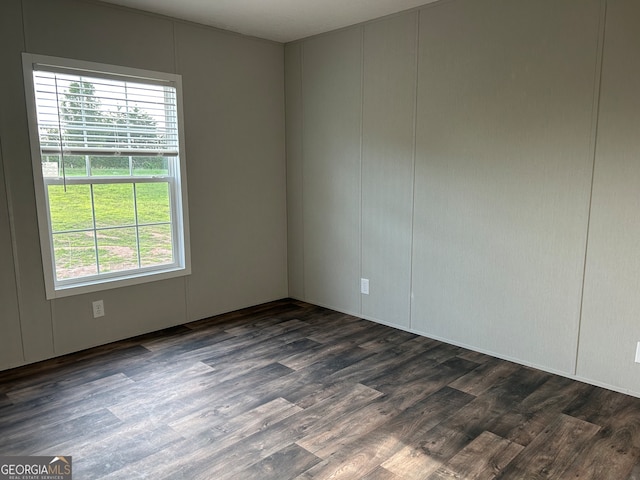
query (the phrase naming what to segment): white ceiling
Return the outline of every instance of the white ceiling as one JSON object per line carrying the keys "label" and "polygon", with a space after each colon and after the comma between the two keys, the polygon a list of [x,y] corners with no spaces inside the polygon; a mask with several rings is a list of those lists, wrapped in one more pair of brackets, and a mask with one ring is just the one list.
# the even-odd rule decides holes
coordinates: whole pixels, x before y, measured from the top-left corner
{"label": "white ceiling", "polygon": [[416,7],[437,0],[104,0],[110,3],[122,5],[192,21],[244,34],[282,42],[288,42]]}

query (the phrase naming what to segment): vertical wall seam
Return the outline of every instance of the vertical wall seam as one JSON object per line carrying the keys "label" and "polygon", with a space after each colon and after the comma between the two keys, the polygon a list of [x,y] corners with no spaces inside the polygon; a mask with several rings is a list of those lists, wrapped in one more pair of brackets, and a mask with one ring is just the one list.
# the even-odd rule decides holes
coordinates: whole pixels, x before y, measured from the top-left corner
{"label": "vertical wall seam", "polygon": [[305,158],[304,151],[304,66],[304,43],[301,42],[299,52],[299,77],[300,99],[300,139],[299,137],[300,145],[300,178],[301,224],[301,251],[302,263],[301,267],[302,279],[302,283],[301,287],[303,300],[307,302],[306,289],[306,265],[305,252],[306,248],[305,237],[305,216],[304,173]]}
{"label": "vertical wall seam", "polygon": [[27,41],[26,27],[25,16],[25,9],[24,0],[21,0],[21,19],[22,27],[23,45],[24,49],[26,52],[30,52],[30,49],[28,48]]}
{"label": "vertical wall seam", "polygon": [[[18,313],[18,319],[20,330],[21,344],[23,361],[27,360],[25,341],[25,335],[23,317],[23,298],[21,284],[21,278],[19,265],[18,246],[16,231],[16,226],[10,178],[8,173],[6,156],[3,155],[3,168],[9,227],[13,260],[16,298],[16,305]],[[25,10],[24,1],[20,1],[23,48],[25,51],[29,51],[27,47],[27,42],[25,18]],[[0,149],[2,147],[0,142]]]}
{"label": "vertical wall seam", "polygon": [[20,279],[17,266],[18,265],[17,252],[17,244],[15,232],[15,223],[8,179],[6,163],[2,154],[2,139],[0,134],[0,158],[2,159],[3,177],[5,188],[5,198],[7,206],[7,217],[9,225],[9,232],[11,245],[11,249],[13,269],[13,274],[15,285],[15,292],[16,306],[18,317],[18,323],[20,331],[21,348],[23,360],[25,360],[25,352],[24,335],[22,321],[21,296],[19,290],[19,283]]}
{"label": "vertical wall seam", "polygon": [[289,135],[287,131],[287,110],[288,106],[287,95],[287,63],[286,46],[282,45],[283,57],[283,83],[282,88],[283,96],[284,130],[284,157],[285,199],[285,258],[286,266],[285,270],[286,276],[286,289],[287,297],[291,297],[291,291],[290,268],[292,264],[289,259],[289,252],[290,244],[289,240],[290,224],[293,222],[289,213],[289,187],[290,181],[289,154],[288,139]]}
{"label": "vertical wall seam", "polygon": [[283,148],[282,152],[283,156],[284,192],[284,217],[285,221],[284,238],[284,258],[285,266],[284,270],[285,278],[284,278],[286,297],[290,299],[290,277],[289,270],[290,266],[289,255],[289,226],[290,222],[289,207],[289,165],[287,125],[287,79],[286,56],[286,47],[282,43],[282,93],[283,97],[282,110],[283,129],[282,134]]}
{"label": "vertical wall seam", "polygon": [[[359,268],[360,274],[360,278],[363,278],[363,139],[364,117],[364,70],[365,66],[364,51],[364,47],[365,27],[361,25],[360,30],[360,68],[360,116],[359,149],[359,171],[360,175],[359,185],[360,189],[359,228],[359,255],[360,263]],[[359,314],[363,315],[363,296],[360,285],[360,279],[358,279],[358,294],[360,302]]]}
{"label": "vertical wall seam", "polygon": [[420,20],[421,12],[419,9],[416,13],[415,25],[416,27],[415,37],[414,86],[412,138],[413,142],[412,149],[412,186],[411,221],[409,261],[409,290],[408,295],[409,307],[408,311],[409,317],[409,328],[414,328],[413,315],[413,278],[414,256],[415,215],[416,168],[417,125],[418,103],[419,62],[419,48]]}
{"label": "vertical wall seam", "polygon": [[596,48],[596,63],[594,71],[594,86],[592,107],[590,141],[589,149],[592,163],[591,168],[591,179],[587,212],[587,222],[585,236],[583,266],[578,319],[578,324],[576,333],[575,354],[573,369],[573,375],[577,375],[578,364],[580,349],[580,340],[583,317],[588,251],[591,221],[597,147],[602,77],[603,71],[603,64],[607,11],[607,0],[601,0],[600,15],[600,23],[598,27],[598,42]]}

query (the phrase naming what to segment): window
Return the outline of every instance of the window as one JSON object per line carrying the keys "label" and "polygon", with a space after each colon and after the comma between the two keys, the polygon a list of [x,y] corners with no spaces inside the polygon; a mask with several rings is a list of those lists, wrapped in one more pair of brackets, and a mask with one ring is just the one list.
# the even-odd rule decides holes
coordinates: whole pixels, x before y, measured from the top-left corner
{"label": "window", "polygon": [[190,273],[185,165],[181,107],[181,77],[176,75],[23,53],[36,197],[47,299],[184,275]]}

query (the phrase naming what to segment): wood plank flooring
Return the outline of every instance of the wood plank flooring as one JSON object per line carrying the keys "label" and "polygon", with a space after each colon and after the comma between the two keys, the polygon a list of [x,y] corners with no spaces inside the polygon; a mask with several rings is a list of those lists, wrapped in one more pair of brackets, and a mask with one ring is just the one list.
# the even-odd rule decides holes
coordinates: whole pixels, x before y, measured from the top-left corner
{"label": "wood plank flooring", "polygon": [[0,373],[0,455],[72,455],[75,479],[249,479],[270,480],[302,479],[433,480],[464,479],[640,479],[640,399],[598,388],[301,302],[282,300],[47,361]]}

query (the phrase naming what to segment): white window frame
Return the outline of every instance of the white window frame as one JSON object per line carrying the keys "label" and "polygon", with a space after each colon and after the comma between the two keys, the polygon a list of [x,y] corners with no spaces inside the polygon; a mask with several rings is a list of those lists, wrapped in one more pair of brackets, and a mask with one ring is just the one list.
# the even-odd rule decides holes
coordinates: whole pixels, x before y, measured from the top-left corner
{"label": "white window frame", "polygon": [[[51,299],[173,278],[191,274],[191,268],[185,156],[184,147],[184,128],[182,98],[182,83],[180,75],[42,55],[23,53],[23,68],[31,148],[31,153],[45,285],[47,299]],[[145,83],[170,85],[175,88],[178,130],[178,168],[169,168],[170,175],[146,177],[141,176],[123,177],[65,177],[64,182],[68,185],[76,184],[135,183],[165,182],[169,185],[171,200],[171,216],[173,251],[173,264],[145,267],[62,280],[56,280],[52,230],[47,190],[49,184],[62,184],[62,179],[44,177],[34,82],[34,71],[43,69],[49,71],[61,70],[80,75],[85,75],[99,78],[136,81]]]}

